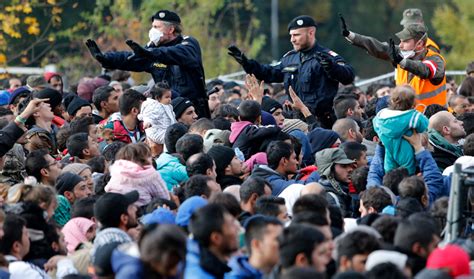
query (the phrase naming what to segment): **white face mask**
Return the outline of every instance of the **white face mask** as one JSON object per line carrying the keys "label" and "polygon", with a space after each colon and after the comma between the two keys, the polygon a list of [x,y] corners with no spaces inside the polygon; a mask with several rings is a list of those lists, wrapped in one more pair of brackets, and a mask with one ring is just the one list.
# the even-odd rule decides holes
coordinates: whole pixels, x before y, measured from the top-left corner
{"label": "white face mask", "polygon": [[414,50],[410,50],[406,51],[400,50],[400,52],[401,56],[405,59],[412,58],[414,55],[415,57],[415,52]]}
{"label": "white face mask", "polygon": [[155,28],[151,28],[149,31],[149,37],[151,43],[152,41],[155,45],[159,45],[158,44],[160,40],[163,35],[163,33],[157,29]]}

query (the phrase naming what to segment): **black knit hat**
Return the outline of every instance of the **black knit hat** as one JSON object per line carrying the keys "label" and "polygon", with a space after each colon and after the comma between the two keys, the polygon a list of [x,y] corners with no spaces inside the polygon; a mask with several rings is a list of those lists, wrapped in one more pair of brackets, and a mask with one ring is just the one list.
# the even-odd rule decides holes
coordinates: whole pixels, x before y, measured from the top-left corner
{"label": "black knit hat", "polygon": [[262,100],[261,109],[272,114],[278,109],[283,109],[282,105],[277,101],[269,97],[264,97]]}
{"label": "black knit hat", "polygon": [[175,114],[176,119],[179,119],[186,109],[192,106],[193,106],[193,104],[189,99],[182,97],[178,97],[174,99],[173,99],[171,103],[173,107],[173,110]]}
{"label": "black knit hat", "polygon": [[69,104],[67,108],[67,111],[70,116],[74,116],[78,110],[82,107],[87,106],[91,106],[90,103],[83,99],[79,97],[75,97]]}
{"label": "black knit hat", "polygon": [[53,109],[61,104],[62,100],[62,96],[60,92],[54,89],[51,88],[47,88],[33,94],[35,98],[41,98],[39,99],[48,98],[50,99],[46,102],[50,104],[51,108],[52,109]]}
{"label": "black knit hat", "polygon": [[55,187],[58,193],[58,194],[63,195],[65,191],[73,191],[74,187],[79,183],[84,180],[81,176],[78,175],[71,172],[65,172],[58,177],[56,182]]}
{"label": "black knit hat", "polygon": [[207,153],[209,155],[214,159],[216,166],[216,171],[218,175],[222,175],[223,174],[226,167],[230,164],[232,160],[235,156],[235,153],[233,149],[229,147],[218,145],[211,147]]}

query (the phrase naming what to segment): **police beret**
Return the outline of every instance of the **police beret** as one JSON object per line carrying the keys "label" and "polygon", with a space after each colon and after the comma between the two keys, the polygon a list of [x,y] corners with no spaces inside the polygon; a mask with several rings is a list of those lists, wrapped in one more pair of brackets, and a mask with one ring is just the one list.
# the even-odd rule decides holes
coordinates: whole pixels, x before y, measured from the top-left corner
{"label": "police beret", "polygon": [[151,21],[156,20],[164,21],[168,22],[172,22],[180,24],[181,23],[181,19],[180,18],[175,12],[167,10],[161,10],[151,17]]}
{"label": "police beret", "polygon": [[306,15],[303,15],[299,16],[290,21],[290,22],[288,25],[288,31],[295,29],[306,27],[313,27],[311,26],[317,27],[316,21],[310,16]]}

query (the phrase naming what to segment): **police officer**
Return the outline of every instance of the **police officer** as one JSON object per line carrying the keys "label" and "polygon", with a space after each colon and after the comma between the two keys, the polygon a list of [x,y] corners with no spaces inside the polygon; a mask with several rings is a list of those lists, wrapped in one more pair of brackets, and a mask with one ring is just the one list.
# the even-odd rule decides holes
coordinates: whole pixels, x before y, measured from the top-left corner
{"label": "police officer", "polygon": [[345,62],[343,58],[333,51],[322,46],[316,42],[316,30],[317,26],[315,21],[311,16],[303,15],[295,18],[289,23],[288,28],[293,49],[284,55],[276,66],[263,65],[254,60],[248,59],[236,46],[229,46],[229,55],[233,56],[237,62],[241,64],[247,73],[252,73],[259,79],[269,83],[274,82],[283,82],[286,90],[291,86],[303,102],[309,107],[311,111],[319,120],[323,127],[330,128],[335,120],[334,114],[332,110],[333,105],[333,101],[338,89],[339,83],[346,84],[352,83],[354,79],[354,72],[352,67]]}
{"label": "police officer", "polygon": [[116,69],[139,72],[144,71],[151,73],[155,83],[165,81],[170,85],[174,92],[177,92],[181,97],[185,97],[191,100],[195,107],[199,117],[210,117],[205,86],[205,78],[201,55],[201,50],[198,42],[195,38],[182,35],[182,29],[180,17],[174,12],[167,10],[161,10],[151,17],[152,27],[149,32],[149,37],[150,41],[144,48],[130,39],[126,42],[134,52],[112,52],[102,53],[95,41],[89,39],[86,44],[94,58],[101,63],[104,68],[112,69]]}

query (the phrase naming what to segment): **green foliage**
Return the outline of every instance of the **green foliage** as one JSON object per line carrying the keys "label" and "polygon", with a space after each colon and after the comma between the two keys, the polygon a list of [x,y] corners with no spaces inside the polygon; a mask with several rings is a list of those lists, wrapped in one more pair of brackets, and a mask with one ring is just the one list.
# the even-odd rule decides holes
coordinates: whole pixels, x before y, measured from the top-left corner
{"label": "green foliage", "polygon": [[474,1],[468,0],[453,0],[451,4],[443,4],[436,9],[432,22],[436,29],[437,34],[439,35],[443,44],[448,46],[450,48],[445,55],[447,62],[447,68],[450,70],[455,70],[464,69],[467,64],[473,60],[474,54],[474,34],[473,30],[474,22]]}

